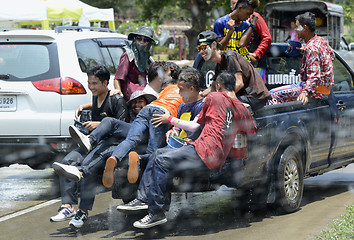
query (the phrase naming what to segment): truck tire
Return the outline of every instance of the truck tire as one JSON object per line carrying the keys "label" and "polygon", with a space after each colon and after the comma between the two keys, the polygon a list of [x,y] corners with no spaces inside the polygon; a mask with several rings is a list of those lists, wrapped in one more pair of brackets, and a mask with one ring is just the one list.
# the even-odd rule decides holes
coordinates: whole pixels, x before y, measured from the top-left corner
{"label": "truck tire", "polygon": [[300,206],[302,200],[303,192],[303,171],[301,158],[299,153],[297,149],[292,146],[288,146],[285,150],[281,156],[280,159],[277,170],[276,177],[277,204],[278,210],[283,213],[290,213],[296,211]]}

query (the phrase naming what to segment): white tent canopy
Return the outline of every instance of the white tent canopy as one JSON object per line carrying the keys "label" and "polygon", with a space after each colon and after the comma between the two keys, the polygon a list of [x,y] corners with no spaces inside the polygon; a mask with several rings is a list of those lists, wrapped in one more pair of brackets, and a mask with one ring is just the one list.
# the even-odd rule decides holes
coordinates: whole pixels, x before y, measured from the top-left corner
{"label": "white tent canopy", "polygon": [[16,24],[19,26],[24,25],[28,25],[32,22],[42,24],[42,29],[49,29],[49,22],[59,22],[64,20],[77,21],[80,26],[89,26],[90,21],[100,22],[98,21],[108,21],[110,29],[115,30],[114,21],[114,13],[113,8],[105,9],[101,9],[93,7],[78,0],[9,0],[0,0],[2,8],[0,8],[0,22],[9,24]]}

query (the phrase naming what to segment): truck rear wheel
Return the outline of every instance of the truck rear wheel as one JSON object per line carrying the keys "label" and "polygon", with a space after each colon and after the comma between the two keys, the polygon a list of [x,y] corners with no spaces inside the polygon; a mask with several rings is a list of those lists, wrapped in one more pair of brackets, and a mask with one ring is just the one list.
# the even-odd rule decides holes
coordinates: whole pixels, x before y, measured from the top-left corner
{"label": "truck rear wheel", "polygon": [[303,194],[303,171],[301,158],[299,153],[297,149],[292,146],[288,146],[285,150],[281,156],[278,167],[277,172],[276,184],[277,188],[277,204],[281,212],[288,213],[296,211],[300,206]]}

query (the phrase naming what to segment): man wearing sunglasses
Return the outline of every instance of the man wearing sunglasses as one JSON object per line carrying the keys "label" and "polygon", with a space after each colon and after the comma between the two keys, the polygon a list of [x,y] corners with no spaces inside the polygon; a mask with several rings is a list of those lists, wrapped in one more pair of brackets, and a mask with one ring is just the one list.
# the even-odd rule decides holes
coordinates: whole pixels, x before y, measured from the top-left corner
{"label": "man wearing sunglasses", "polygon": [[216,63],[214,80],[221,71],[225,70],[232,74],[236,77],[236,82],[235,93],[240,101],[249,105],[251,113],[262,107],[271,99],[270,94],[258,72],[254,69],[253,65],[244,58],[238,52],[227,50],[222,52],[219,48],[218,37],[216,33],[209,31],[203,31],[198,36],[198,45],[197,50],[206,62],[210,60]]}
{"label": "man wearing sunglasses", "polygon": [[147,70],[149,67],[150,49],[153,44],[159,43],[153,39],[154,32],[152,28],[144,26],[140,26],[136,32],[129,33],[128,40],[132,41],[130,48],[126,46],[126,52],[122,54],[119,65],[116,72],[114,81],[114,85],[115,89],[111,94],[121,94],[127,102],[129,100],[132,93],[138,90],[143,90],[147,82]]}

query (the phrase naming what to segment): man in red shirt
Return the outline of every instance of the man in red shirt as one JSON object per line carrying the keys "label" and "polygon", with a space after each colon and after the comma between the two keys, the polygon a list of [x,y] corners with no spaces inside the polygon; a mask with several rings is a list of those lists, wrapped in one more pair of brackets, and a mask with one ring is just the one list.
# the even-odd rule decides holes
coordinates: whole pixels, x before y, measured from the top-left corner
{"label": "man in red shirt", "polygon": [[[224,164],[228,154],[232,147],[236,134],[240,132],[251,135],[255,135],[256,129],[250,113],[247,109],[237,98],[235,94],[235,76],[225,71],[218,75],[214,83],[215,88],[217,92],[210,93],[205,99],[204,105],[197,122],[203,129],[199,137],[192,143],[177,149],[165,148],[159,149],[150,157],[149,161],[153,161],[153,167],[151,179],[151,184],[148,191],[148,215],[133,224],[136,228],[148,228],[168,222],[165,215],[166,206],[169,206],[169,193],[168,186],[174,175],[182,174],[186,177],[200,175],[205,177],[209,176],[210,169],[219,168]],[[140,201],[135,201],[139,206],[146,204]]]}

